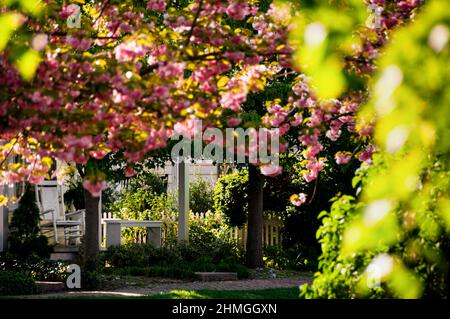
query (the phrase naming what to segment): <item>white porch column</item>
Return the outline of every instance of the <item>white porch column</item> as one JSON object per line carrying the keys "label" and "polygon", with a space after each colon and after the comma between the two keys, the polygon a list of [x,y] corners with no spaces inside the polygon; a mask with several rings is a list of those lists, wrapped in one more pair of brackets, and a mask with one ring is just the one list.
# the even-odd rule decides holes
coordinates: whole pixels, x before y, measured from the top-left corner
{"label": "white porch column", "polygon": [[[103,192],[101,192],[100,195],[98,207],[98,239],[99,251],[101,250],[102,246],[102,242],[103,238],[102,233],[102,218],[103,214],[102,209],[102,196]],[[84,236],[84,232],[83,230],[83,234]]]}
{"label": "white porch column", "polygon": [[8,209],[6,206],[2,206],[1,208],[0,206],[0,252],[5,252],[7,249],[8,229]]}
{"label": "white porch column", "polygon": [[[7,250],[8,246],[9,224],[9,212],[17,208],[17,204],[13,205],[4,206],[0,207],[0,252],[4,252]],[[14,185],[4,185],[0,187],[0,194],[9,197],[15,194],[16,189]]]}
{"label": "white porch column", "polygon": [[185,161],[180,159],[180,160],[177,164],[178,200],[178,241],[189,241],[189,165]]}

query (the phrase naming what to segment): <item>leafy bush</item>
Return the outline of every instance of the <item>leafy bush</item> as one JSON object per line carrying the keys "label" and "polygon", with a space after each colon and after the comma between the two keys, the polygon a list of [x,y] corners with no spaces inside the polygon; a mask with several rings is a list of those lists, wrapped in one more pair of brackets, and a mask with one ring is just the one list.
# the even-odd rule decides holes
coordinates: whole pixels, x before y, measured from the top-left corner
{"label": "leafy bush", "polygon": [[213,208],[214,202],[213,198],[214,190],[210,183],[201,178],[198,178],[193,182],[189,184],[190,192],[190,208],[192,212],[199,213],[204,213],[211,210]]}
{"label": "leafy bush", "polygon": [[[157,220],[162,221],[162,230],[166,240],[171,241],[176,239],[177,233],[176,225],[177,223],[177,213],[175,208],[173,195],[163,193],[159,194],[142,189],[138,189],[131,191],[125,188],[117,200],[111,205],[111,210],[116,217],[127,220]],[[126,242],[133,242],[137,236],[146,236],[146,228],[126,228],[121,231]]]}
{"label": "leafy bush", "polygon": [[40,235],[39,229],[40,217],[40,211],[36,202],[36,198],[33,186],[28,183],[25,188],[25,191],[19,202],[17,209],[13,210],[13,215],[9,229],[10,229],[10,235],[8,239],[10,244],[9,250],[10,252],[23,257],[34,255],[47,258],[51,255],[52,247],[48,245],[47,237]]}
{"label": "leafy bush", "polygon": [[[132,192],[126,188],[111,207],[113,214],[121,219],[138,220],[158,220],[162,221],[163,245],[172,245],[177,242],[178,217],[178,213],[175,207],[175,200],[173,195],[164,193],[158,194],[141,189],[137,189]],[[227,239],[229,228],[224,221],[224,215],[218,212],[214,214],[208,211],[203,216],[190,214],[190,241],[202,244],[213,242],[218,238],[223,240]],[[126,228],[122,230],[122,235],[128,243],[133,242],[136,237],[145,235],[147,230],[144,228]]]}
{"label": "leafy bush", "polygon": [[226,224],[224,215],[218,212],[214,213],[207,211],[203,216],[191,214],[189,222],[189,239],[192,244],[199,246],[215,245],[219,242],[227,242],[229,238],[230,227]]}
{"label": "leafy bush", "polygon": [[33,294],[38,292],[38,287],[32,277],[19,273],[7,270],[2,270],[0,273],[0,295],[16,295]]}
{"label": "leafy bush", "polygon": [[370,259],[361,255],[354,257],[355,264],[350,259],[345,259],[340,253],[341,245],[341,241],[345,228],[354,217],[353,211],[361,204],[355,204],[352,196],[343,196],[339,198],[336,198],[329,212],[324,211],[319,215],[322,219],[322,224],[317,233],[322,249],[322,254],[319,258],[319,272],[315,275],[315,279],[313,285],[302,285],[300,297],[311,298],[350,298],[355,297],[354,284],[357,280],[355,271],[357,266],[361,264],[366,264]]}
{"label": "leafy bush", "polygon": [[125,189],[128,191],[132,191],[141,190],[146,192],[155,194],[159,195],[165,193],[167,188],[167,181],[162,178],[153,172],[151,167],[143,165],[136,165],[136,175],[126,180],[126,184]]}
{"label": "leafy bush", "polygon": [[[378,220],[374,226],[363,221],[371,207],[362,201],[356,202],[352,196],[343,196],[335,199],[330,212],[321,212],[322,224],[317,234],[322,247],[318,272],[312,285],[304,285],[301,289],[301,297],[310,298],[349,298],[364,297],[377,298],[416,297],[420,294],[425,297],[444,298],[448,295],[450,285],[448,274],[449,265],[447,257],[450,246],[449,236],[439,229],[444,229],[444,222],[429,209],[428,205],[435,207],[433,201],[420,203],[420,207],[425,211],[417,210],[414,219],[401,208],[390,212],[387,219]],[[360,170],[355,180],[355,184],[363,181],[363,186],[373,176],[379,176],[385,169],[383,157],[377,157],[373,166],[368,169]],[[435,185],[430,193],[437,197],[442,191],[441,186],[448,187],[444,185]],[[386,273],[377,277],[376,269],[380,269],[381,265],[388,265]],[[362,247],[351,254],[346,251],[349,244]],[[434,165],[435,173],[440,174],[439,165]],[[376,227],[376,232],[369,231],[364,227]],[[396,243],[389,247],[386,240]],[[348,237],[349,231],[353,231],[352,237]],[[381,205],[376,210],[382,210]]]}
{"label": "leafy bush", "polygon": [[247,198],[248,176],[248,172],[245,170],[240,170],[219,178],[214,190],[214,209],[225,216],[229,225],[236,226],[241,226],[247,221],[248,205]]}
{"label": "leafy bush", "polygon": [[239,264],[240,256],[237,252],[237,248],[232,243],[217,241],[215,245],[200,245],[180,243],[170,248],[166,247],[156,248],[151,245],[139,244],[127,244],[115,247],[111,247],[108,252],[104,254],[103,259],[109,267],[105,268],[105,272],[121,275],[163,276],[177,278],[193,278],[196,271],[236,271],[240,277],[248,277],[248,272],[245,267]]}
{"label": "leafy bush", "polygon": [[34,256],[30,256],[25,258],[13,255],[8,253],[0,257],[0,270],[4,271],[8,270],[23,274],[31,277],[35,280],[44,281],[64,281],[67,275],[67,264],[62,261],[57,261],[48,259],[44,259]]}
{"label": "leafy bush", "polygon": [[264,259],[266,266],[277,269],[286,270],[316,270],[318,264],[317,260],[319,256],[318,256],[316,251],[314,247],[306,247],[300,244],[295,245],[287,248],[279,245],[269,246],[264,248]]}

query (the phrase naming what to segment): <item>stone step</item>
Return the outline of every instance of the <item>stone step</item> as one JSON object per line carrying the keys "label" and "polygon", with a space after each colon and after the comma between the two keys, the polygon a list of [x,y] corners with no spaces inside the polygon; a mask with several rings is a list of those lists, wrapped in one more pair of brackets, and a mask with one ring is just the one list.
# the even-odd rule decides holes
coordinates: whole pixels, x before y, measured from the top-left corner
{"label": "stone step", "polygon": [[234,281],[238,280],[237,273],[235,272],[195,272],[195,275],[202,281]]}
{"label": "stone step", "polygon": [[51,253],[50,259],[53,260],[60,260],[64,261],[71,262],[78,256],[78,253],[70,252],[53,252],[55,253]]}

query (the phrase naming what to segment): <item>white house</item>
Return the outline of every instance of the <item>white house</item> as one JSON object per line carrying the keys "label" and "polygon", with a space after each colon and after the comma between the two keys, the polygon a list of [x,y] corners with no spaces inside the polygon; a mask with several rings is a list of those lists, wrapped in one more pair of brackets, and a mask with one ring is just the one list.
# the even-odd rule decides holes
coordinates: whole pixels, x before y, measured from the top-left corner
{"label": "white house", "polygon": [[[205,160],[201,161],[197,161],[194,163],[186,163],[185,168],[185,178],[179,178],[179,166],[168,163],[164,168],[156,169],[156,173],[161,176],[166,176],[168,184],[167,191],[171,193],[176,193],[178,189],[182,189],[183,191],[179,193],[180,198],[179,199],[180,204],[179,211],[186,213],[180,214],[180,217],[185,216],[188,209],[188,201],[185,197],[189,196],[187,192],[188,188],[186,187],[189,182],[200,178],[214,185],[217,181],[219,174],[219,167],[211,161]],[[8,224],[12,216],[12,213],[17,206],[17,204],[0,207],[0,252],[3,252],[7,250],[8,228]],[[58,203],[63,199],[59,198],[54,198],[60,193],[54,192],[44,192],[42,196],[41,202],[46,203],[56,202]],[[17,195],[15,185],[7,185],[5,186],[0,186],[0,194],[10,197],[10,196]],[[58,214],[64,214],[64,209],[58,209]],[[63,247],[59,247],[58,251],[65,251]],[[180,222],[185,223],[184,218],[180,218]],[[57,219],[62,216],[56,216]],[[62,197],[61,193],[58,197]],[[51,198],[46,198],[50,196]]]}

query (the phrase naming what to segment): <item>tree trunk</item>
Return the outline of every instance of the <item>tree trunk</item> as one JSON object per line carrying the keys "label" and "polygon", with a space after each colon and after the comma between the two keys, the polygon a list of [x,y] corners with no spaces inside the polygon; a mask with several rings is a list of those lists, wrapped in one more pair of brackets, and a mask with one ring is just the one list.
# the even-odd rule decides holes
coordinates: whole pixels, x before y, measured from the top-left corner
{"label": "tree trunk", "polygon": [[86,213],[85,214],[85,223],[84,246],[84,255],[85,259],[93,261],[97,259],[99,252],[99,203],[100,197],[93,197],[85,188],[84,192]]}
{"label": "tree trunk", "polygon": [[263,246],[262,238],[263,216],[263,187],[264,179],[258,170],[258,168],[252,165],[249,165],[248,203],[248,226],[246,252],[246,263],[248,267],[254,269],[263,267],[263,254],[262,250]]}

